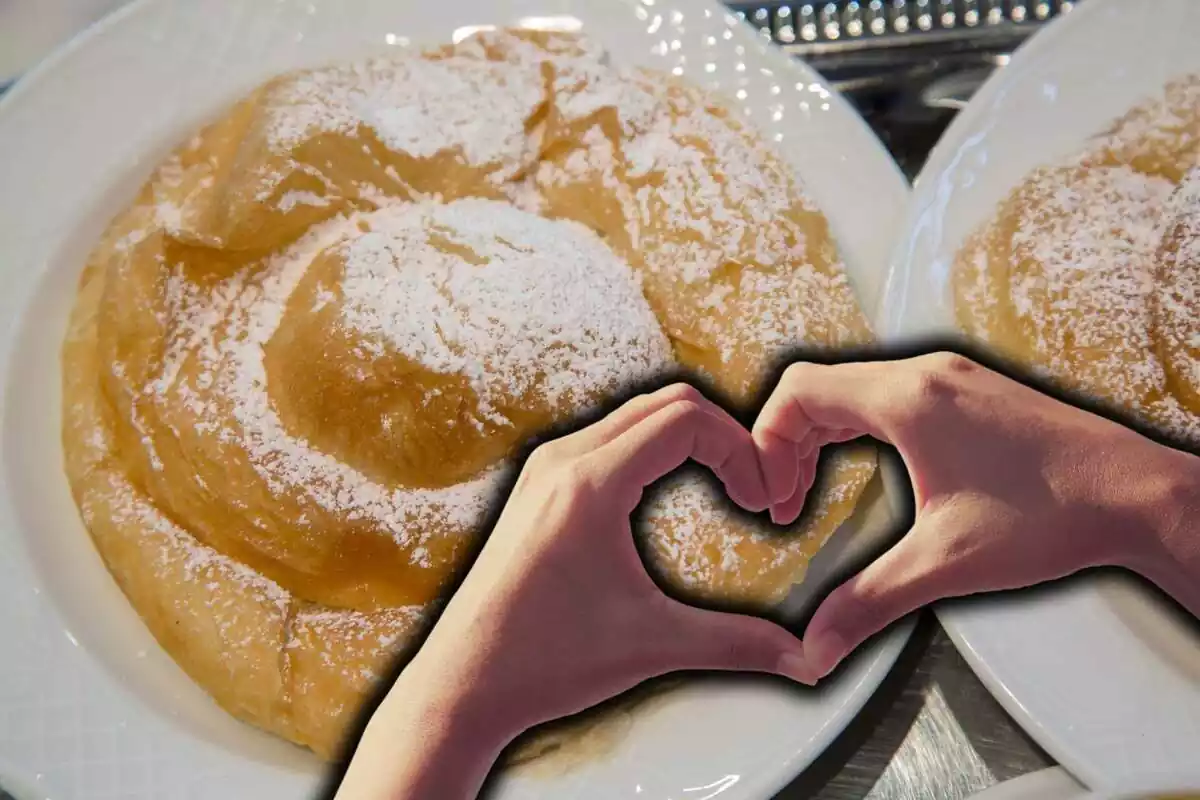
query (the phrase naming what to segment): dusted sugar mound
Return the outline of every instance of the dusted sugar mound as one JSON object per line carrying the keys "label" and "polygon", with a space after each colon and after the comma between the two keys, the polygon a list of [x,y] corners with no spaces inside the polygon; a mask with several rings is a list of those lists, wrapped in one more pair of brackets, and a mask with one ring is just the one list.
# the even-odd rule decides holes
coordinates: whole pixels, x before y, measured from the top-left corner
{"label": "dusted sugar mound", "polygon": [[525,440],[621,388],[629,379],[653,376],[672,361],[670,348],[632,270],[589,230],[572,222],[552,221],[495,201],[467,199],[449,203],[403,204],[360,216],[351,236],[322,251],[306,268],[265,351],[268,387],[278,387],[272,398],[289,430],[364,472],[415,487],[439,488],[464,482],[501,460]]}
{"label": "dusted sugar mound", "polygon": [[[104,234],[85,267],[64,348],[64,443],[68,478],[85,523],[111,572],[165,650],[229,712],[327,756],[334,754],[391,661],[413,643],[442,594],[478,542],[529,440],[649,381],[683,370],[702,376],[729,401],[742,404],[761,389],[776,360],[794,346],[843,347],[871,338],[824,221],[774,154],[709,96],[668,78],[612,66],[587,40],[575,36],[495,32],[426,52],[290,73],[262,86],[175,151]],[[640,531],[657,571],[695,596],[769,604],[800,578],[811,555],[849,515],[876,465],[873,451],[842,454],[806,521],[786,537],[749,528],[701,483],[684,480],[662,490]]]}

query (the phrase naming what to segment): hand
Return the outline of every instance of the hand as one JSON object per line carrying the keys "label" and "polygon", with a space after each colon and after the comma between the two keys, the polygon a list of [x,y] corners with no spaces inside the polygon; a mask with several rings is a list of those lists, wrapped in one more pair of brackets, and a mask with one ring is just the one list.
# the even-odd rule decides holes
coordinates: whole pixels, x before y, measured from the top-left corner
{"label": "hand", "polygon": [[804,652],[809,667],[822,677],[862,641],[913,610],[942,598],[1033,585],[1097,565],[1120,565],[1140,572],[1200,614],[1200,458],[1159,445],[1116,423],[1062,403],[955,354],[940,353],[905,360],[828,366],[805,363],[790,366],[757,420],[753,432],[765,473],[772,518],[787,523],[798,515],[813,478],[818,451],[825,444],[870,435],[897,447],[913,483],[916,514],[913,528],[889,551],[833,592],[820,604],[804,635]]}
{"label": "hand", "polygon": [[[766,491],[750,432],[690,387],[679,384],[633,400],[597,424],[538,448],[527,462],[486,545],[430,635],[373,717],[338,797],[472,797],[500,749],[518,733],[541,722],[576,713],[655,676],[682,669],[748,670],[782,674],[800,681],[813,681],[803,662],[800,642],[783,628],[760,618],[703,610],[680,603],[663,594],[647,574],[634,543],[629,518],[647,486],[691,458],[713,469],[735,501],[756,511],[766,507]],[[423,741],[435,742],[422,752],[410,750]]]}

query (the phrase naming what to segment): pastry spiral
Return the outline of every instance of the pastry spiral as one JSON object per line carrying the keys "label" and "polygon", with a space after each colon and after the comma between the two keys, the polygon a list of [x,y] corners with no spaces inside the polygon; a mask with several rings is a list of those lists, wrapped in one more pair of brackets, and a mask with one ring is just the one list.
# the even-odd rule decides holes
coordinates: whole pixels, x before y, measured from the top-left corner
{"label": "pastry spiral", "polygon": [[995,216],[973,233],[958,255],[951,279],[960,327],[1008,357],[1033,367],[1066,388],[1083,391],[1184,441],[1200,442],[1200,359],[1197,229],[1200,205],[1200,75],[1173,80],[1160,95],[1131,110],[1078,154],[1032,172],[1000,203]]}
{"label": "pastry spiral", "polygon": [[[64,440],[67,474],[81,514],[107,566],[158,641],[229,712],[327,756],[333,754],[390,661],[410,643],[497,505],[516,453],[530,438],[629,388],[681,368],[703,375],[734,404],[752,399],[775,359],[797,343],[837,348],[870,339],[825,223],[776,156],[707,94],[659,75],[614,67],[582,37],[499,31],[435,50],[287,74],[263,85],[178,149],[149,179],[132,205],[115,219],[85,265],[64,348]],[[778,537],[731,517],[705,482],[680,478],[651,499],[642,532],[662,576],[696,595],[768,604],[782,596],[823,541],[849,514],[874,469],[874,454],[864,449],[837,459],[811,517],[790,537]]]}

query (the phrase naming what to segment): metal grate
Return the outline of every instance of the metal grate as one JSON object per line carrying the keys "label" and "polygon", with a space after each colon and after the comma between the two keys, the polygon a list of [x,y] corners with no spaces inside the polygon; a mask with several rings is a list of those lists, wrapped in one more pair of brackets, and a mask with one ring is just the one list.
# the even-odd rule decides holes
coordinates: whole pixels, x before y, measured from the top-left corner
{"label": "metal grate", "polygon": [[1075,4],[1072,0],[840,0],[836,2],[728,3],[738,15],[778,43],[804,52],[807,45],[836,43],[854,46],[878,46],[903,42],[942,40],[949,38],[984,38],[998,32],[1011,34],[1014,27],[1033,27],[1070,11]]}
{"label": "metal grate", "polygon": [[788,52],[803,58],[858,107],[911,178],[946,125],[996,67],[1006,64],[1013,50],[1041,26],[1067,13],[1081,0],[832,0],[825,2],[727,2],[732,11]]}

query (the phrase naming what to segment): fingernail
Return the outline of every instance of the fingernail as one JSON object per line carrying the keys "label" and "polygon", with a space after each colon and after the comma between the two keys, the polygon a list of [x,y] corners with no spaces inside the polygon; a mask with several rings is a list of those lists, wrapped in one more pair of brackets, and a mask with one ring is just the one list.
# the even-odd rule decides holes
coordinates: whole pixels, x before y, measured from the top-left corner
{"label": "fingernail", "polygon": [[803,643],[804,658],[810,668],[818,678],[822,678],[829,674],[845,656],[848,648],[844,639],[836,631],[828,630],[814,636],[807,636]]}
{"label": "fingernail", "polygon": [[804,657],[799,654],[791,653],[785,653],[780,659],[778,666],[778,672],[782,675],[809,686],[816,684],[816,676]]}

